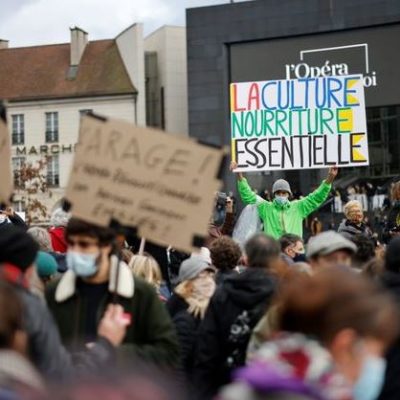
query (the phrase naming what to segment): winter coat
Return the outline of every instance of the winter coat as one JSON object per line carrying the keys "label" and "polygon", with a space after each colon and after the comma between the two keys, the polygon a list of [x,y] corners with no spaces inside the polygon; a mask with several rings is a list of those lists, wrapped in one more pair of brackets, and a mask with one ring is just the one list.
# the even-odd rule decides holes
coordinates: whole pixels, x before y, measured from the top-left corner
{"label": "winter coat", "polygon": [[252,330],[267,310],[276,287],[276,280],[263,269],[255,268],[249,268],[242,273],[228,278],[217,289],[211,300],[204,319],[200,325],[196,349],[194,376],[195,387],[198,388],[200,398],[208,399],[212,397],[222,385],[228,383],[233,370],[244,363],[246,355],[246,350]]}
{"label": "winter coat", "polygon": [[383,238],[385,242],[385,243],[389,243],[393,236],[393,232],[399,233],[400,231],[400,201],[395,201],[389,211],[386,224],[385,225],[383,232]]}
{"label": "winter coat", "polygon": [[[118,276],[118,284],[116,284],[117,276],[117,258],[112,255],[108,289],[102,297],[97,312],[97,324],[99,323],[108,304],[112,302],[114,295],[115,287],[117,287],[118,303],[122,305],[126,313],[130,315],[131,322],[128,328],[122,345],[118,348],[119,358],[123,364],[125,360],[129,362],[135,357],[162,365],[174,366],[178,364],[179,358],[179,350],[175,331],[166,309],[159,299],[154,288],[139,278],[134,277],[129,267],[121,261]],[[64,343],[79,348],[84,345],[83,341],[87,317],[85,300],[80,294],[76,282],[77,278],[73,270],[68,270],[60,279],[49,284],[46,289],[46,300],[55,319]]]}
{"label": "winter coat", "polygon": [[167,308],[169,312],[176,329],[180,347],[181,363],[184,370],[190,380],[193,371],[195,346],[196,340],[198,335],[198,331],[201,320],[195,317],[187,311],[188,307],[187,303],[183,298],[176,294],[174,294],[169,300],[167,304]]}
{"label": "winter coat", "polygon": [[24,327],[28,336],[29,355],[33,363],[45,377],[53,379],[62,379],[70,377],[75,374],[79,374],[79,371],[86,371],[94,372],[103,368],[111,362],[115,356],[115,351],[113,346],[104,338],[100,338],[91,349],[87,349],[83,352],[72,355],[66,350],[62,344],[59,332],[49,311],[43,301],[39,298],[31,293],[26,289],[18,285],[16,289],[21,299],[23,305]]}
{"label": "winter coat", "polygon": [[358,234],[360,234],[370,239],[372,239],[372,233],[369,227],[363,223],[362,222],[359,226],[346,219],[341,222],[341,223],[338,228],[338,233],[339,233],[345,236],[350,239],[354,236]]}
{"label": "winter coat", "polygon": [[[385,378],[384,386],[378,399],[383,400],[399,400],[400,384],[399,378],[400,374],[400,336],[395,343],[389,350],[386,355],[387,364]],[[400,273],[397,273],[389,271],[385,271],[381,279],[382,284],[391,292],[397,301],[400,309]]]}
{"label": "winter coat", "polygon": [[[323,181],[319,187],[313,192],[307,196],[299,200],[289,201],[283,205],[279,204],[275,199],[272,201],[263,201],[258,204],[258,212],[260,217],[263,221],[264,227],[264,232],[278,240],[284,233],[291,233],[302,237],[303,233],[303,220],[309,215],[320,207],[326,200],[331,190],[331,185]],[[245,178],[238,181],[238,188],[241,199],[246,204],[255,204],[257,201],[257,196],[252,190]]]}

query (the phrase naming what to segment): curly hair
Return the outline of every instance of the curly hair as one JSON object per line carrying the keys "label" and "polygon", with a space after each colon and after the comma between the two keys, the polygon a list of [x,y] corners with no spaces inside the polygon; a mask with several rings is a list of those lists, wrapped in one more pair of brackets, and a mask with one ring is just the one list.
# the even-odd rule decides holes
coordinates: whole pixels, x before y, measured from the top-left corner
{"label": "curly hair", "polygon": [[213,241],[212,245],[210,247],[210,253],[212,262],[215,267],[219,270],[231,270],[237,266],[242,255],[241,250],[239,246],[234,240],[227,236],[221,236]]}

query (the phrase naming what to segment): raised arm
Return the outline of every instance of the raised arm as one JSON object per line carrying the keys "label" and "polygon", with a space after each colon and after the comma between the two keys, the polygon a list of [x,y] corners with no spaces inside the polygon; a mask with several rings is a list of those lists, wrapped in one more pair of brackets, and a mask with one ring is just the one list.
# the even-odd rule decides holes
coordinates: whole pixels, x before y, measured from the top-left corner
{"label": "raised arm", "polygon": [[238,190],[242,201],[246,204],[256,204],[257,202],[257,197],[249,185],[246,179],[241,172],[237,172],[233,171],[237,168],[237,163],[233,161],[231,163],[230,169],[234,174],[235,172],[238,183]]}
{"label": "raised arm", "polygon": [[331,167],[328,172],[328,176],[321,184],[317,189],[304,198],[298,201],[303,217],[306,217],[313,212],[319,208],[326,200],[332,188],[332,183],[336,177],[338,173],[338,167]]}

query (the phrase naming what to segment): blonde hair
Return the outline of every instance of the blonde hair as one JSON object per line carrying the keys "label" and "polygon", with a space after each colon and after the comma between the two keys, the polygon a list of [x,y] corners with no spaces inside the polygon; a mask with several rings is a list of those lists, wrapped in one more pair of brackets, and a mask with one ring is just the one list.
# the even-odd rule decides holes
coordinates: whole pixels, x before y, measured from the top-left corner
{"label": "blonde hair", "polygon": [[152,256],[148,255],[134,255],[131,259],[129,263],[129,267],[131,268],[134,275],[143,279],[147,282],[158,288],[162,281],[162,276],[160,268],[157,262]]}
{"label": "blonde hair", "polygon": [[348,202],[347,202],[344,207],[343,210],[345,217],[348,218],[350,213],[352,209],[356,207],[363,211],[361,203],[357,200],[352,200]]}

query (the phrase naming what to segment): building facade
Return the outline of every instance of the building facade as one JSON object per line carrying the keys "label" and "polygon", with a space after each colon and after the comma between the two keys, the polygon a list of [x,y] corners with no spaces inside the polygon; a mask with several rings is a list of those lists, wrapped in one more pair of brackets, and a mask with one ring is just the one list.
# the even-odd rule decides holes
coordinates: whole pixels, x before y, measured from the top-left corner
{"label": "building facade", "polygon": [[[265,0],[191,9],[187,11],[189,135],[217,145],[228,145],[230,141],[229,96],[229,83],[234,82],[299,78],[318,75],[322,70],[333,76],[341,68],[351,74],[362,74],[364,78],[367,111],[370,163],[369,167],[341,170],[342,179],[362,176],[369,179],[376,177],[392,177],[400,174],[400,140],[397,135],[400,130],[400,75],[398,71],[400,60],[400,2],[396,0]],[[254,186],[260,189],[268,185],[278,176],[287,178],[299,186],[295,188],[306,193],[325,175],[327,171],[314,170],[256,174],[250,177]],[[229,188],[234,188],[234,178],[228,174],[225,180]]]}
{"label": "building facade", "polygon": [[183,135],[187,135],[188,130],[187,91],[186,28],[175,26],[163,26],[145,38],[144,44],[145,52],[146,80],[146,99],[147,105],[146,109],[147,121],[147,125],[157,127],[167,131]]}
{"label": "building facade", "polygon": [[[46,160],[46,166],[43,170],[50,191],[46,193],[39,193],[35,196],[46,206],[49,212],[63,195],[70,173],[76,144],[78,140],[80,119],[82,115],[91,112],[145,126],[145,96],[143,31],[142,24],[134,24],[113,39],[96,41],[88,41],[88,34],[80,28],[71,28],[71,42],[66,44],[17,48],[9,48],[4,40],[0,44],[0,98],[7,101],[8,126],[11,135],[13,171],[19,171],[24,164],[36,165],[39,160]],[[26,190],[20,189],[16,180],[15,207],[18,211],[24,211],[26,204]]]}

